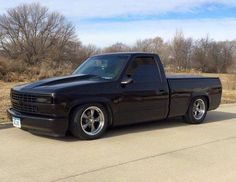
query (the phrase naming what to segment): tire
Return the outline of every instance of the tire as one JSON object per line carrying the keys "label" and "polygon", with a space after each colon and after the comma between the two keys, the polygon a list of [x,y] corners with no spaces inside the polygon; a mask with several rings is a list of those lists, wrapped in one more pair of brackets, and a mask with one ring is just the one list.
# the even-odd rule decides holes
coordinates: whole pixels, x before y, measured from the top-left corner
{"label": "tire", "polygon": [[100,104],[85,104],[87,105],[80,106],[76,108],[73,112],[71,116],[70,125],[70,130],[73,136],[80,138],[80,139],[91,140],[100,138],[105,132],[107,128],[108,124],[108,114],[106,108],[105,108]]}
{"label": "tire", "polygon": [[186,122],[190,124],[199,124],[203,123],[204,120],[206,116],[207,112],[208,104],[207,106],[207,101],[205,97],[196,97],[194,98],[193,98],[190,104],[187,112],[184,117],[185,121]]}

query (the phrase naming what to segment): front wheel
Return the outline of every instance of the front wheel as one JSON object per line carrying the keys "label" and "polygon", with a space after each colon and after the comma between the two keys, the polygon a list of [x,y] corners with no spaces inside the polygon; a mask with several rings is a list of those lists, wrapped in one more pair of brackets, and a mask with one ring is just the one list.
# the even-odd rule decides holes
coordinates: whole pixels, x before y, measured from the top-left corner
{"label": "front wheel", "polygon": [[70,123],[70,130],[73,135],[81,139],[88,139],[86,140],[96,139],[100,137],[105,133],[108,123],[108,117],[106,109],[101,105],[99,104],[86,104],[75,109],[72,115]]}
{"label": "front wheel", "polygon": [[206,116],[207,112],[207,102],[205,98],[203,97],[196,97],[198,98],[194,98],[190,104],[189,108],[184,118],[187,123],[194,124],[199,124],[203,122]]}

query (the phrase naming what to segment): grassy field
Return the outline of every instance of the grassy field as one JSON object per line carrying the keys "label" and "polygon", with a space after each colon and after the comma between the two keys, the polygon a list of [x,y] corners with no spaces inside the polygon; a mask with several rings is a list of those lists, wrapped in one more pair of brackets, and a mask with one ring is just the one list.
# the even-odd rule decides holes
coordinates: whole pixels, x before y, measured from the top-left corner
{"label": "grassy field", "polygon": [[205,76],[215,76],[219,77],[222,83],[223,88],[223,92],[222,103],[226,104],[229,103],[236,103],[236,74],[202,74]]}
{"label": "grassy field", "polygon": [[19,83],[9,82],[10,83],[0,81],[0,98],[1,102],[0,109],[0,122],[6,122],[7,120],[7,118],[6,109],[10,107],[10,89],[14,86],[22,83],[17,82]]}
{"label": "grassy field", "polygon": [[[200,75],[209,76],[215,76],[220,77],[223,87],[223,92],[222,103],[236,103],[236,74],[202,74]],[[10,83],[0,81],[0,98],[1,102],[0,109],[0,122],[6,122],[8,121],[6,111],[7,108],[10,107],[10,97],[9,99],[10,88],[11,88],[16,85],[23,84],[23,82],[8,82]],[[189,73],[192,74],[199,74],[197,73]]]}

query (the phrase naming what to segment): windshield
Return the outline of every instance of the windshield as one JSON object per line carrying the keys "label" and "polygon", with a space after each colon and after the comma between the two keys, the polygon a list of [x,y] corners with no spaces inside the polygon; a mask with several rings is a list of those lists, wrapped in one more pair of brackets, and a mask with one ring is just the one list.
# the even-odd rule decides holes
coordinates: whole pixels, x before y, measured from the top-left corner
{"label": "windshield", "polygon": [[117,79],[121,73],[129,58],[129,56],[127,55],[102,55],[104,56],[100,56],[92,57],[88,59],[73,72],[73,74],[76,74],[81,75],[79,74],[86,75],[94,75],[104,79],[109,79],[114,80],[112,79]]}

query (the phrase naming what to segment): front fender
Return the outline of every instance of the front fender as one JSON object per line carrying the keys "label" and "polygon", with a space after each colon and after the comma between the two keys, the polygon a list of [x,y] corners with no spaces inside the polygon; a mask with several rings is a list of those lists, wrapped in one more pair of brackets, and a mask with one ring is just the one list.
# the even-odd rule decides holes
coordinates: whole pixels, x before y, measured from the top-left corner
{"label": "front fender", "polygon": [[90,103],[99,103],[105,106],[108,112],[109,117],[109,121],[111,125],[113,123],[114,115],[114,107],[112,107],[112,103],[108,98],[100,97],[93,97],[89,96],[91,97],[82,98],[75,100],[72,101],[68,106],[68,116],[69,116],[73,109],[79,106]]}
{"label": "front fender", "polygon": [[109,104],[110,102],[110,100],[106,98],[102,97],[91,97],[91,96],[87,98],[82,98],[74,100],[68,105],[70,111],[72,108],[79,106],[80,105],[81,105],[89,103],[104,103]]}

